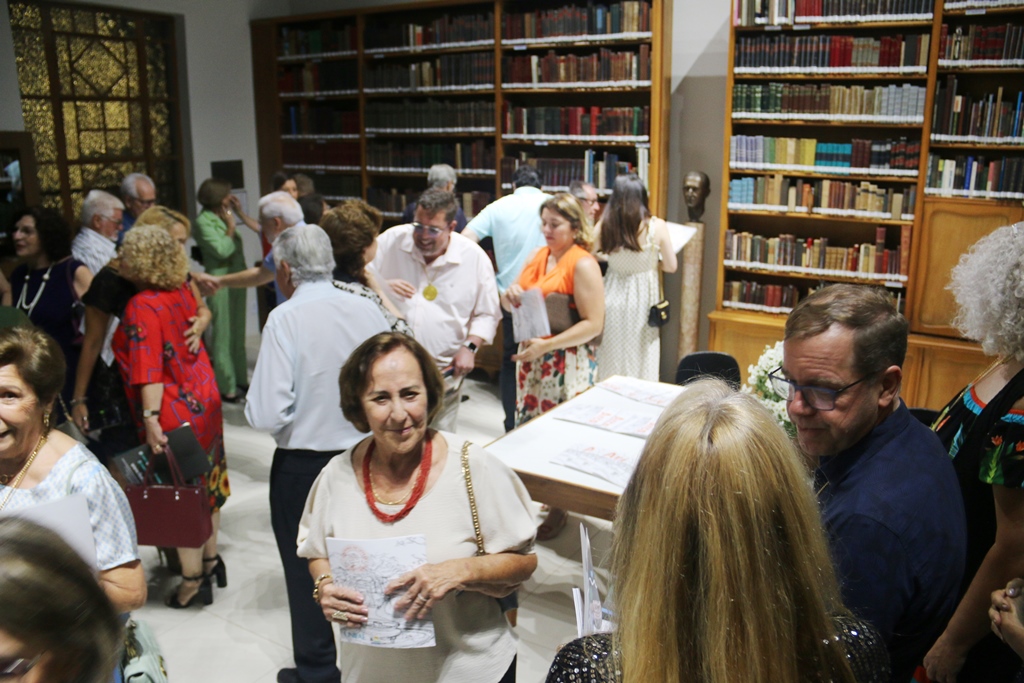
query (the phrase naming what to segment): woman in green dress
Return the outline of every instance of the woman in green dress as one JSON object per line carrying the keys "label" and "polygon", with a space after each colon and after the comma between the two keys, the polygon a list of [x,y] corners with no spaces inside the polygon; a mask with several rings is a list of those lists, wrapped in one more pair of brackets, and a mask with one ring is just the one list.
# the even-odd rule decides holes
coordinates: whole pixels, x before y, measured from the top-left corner
{"label": "woman in green dress", "polygon": [[[230,183],[212,178],[204,181],[198,190],[197,199],[203,209],[196,219],[193,236],[201,251],[203,264],[207,273],[218,276],[240,271],[246,268],[241,237],[237,234]],[[245,304],[246,290],[242,288],[225,288],[208,297],[207,302],[212,314],[210,353],[220,393],[224,401],[235,402],[239,399],[239,387],[247,386],[247,367],[245,347]]]}

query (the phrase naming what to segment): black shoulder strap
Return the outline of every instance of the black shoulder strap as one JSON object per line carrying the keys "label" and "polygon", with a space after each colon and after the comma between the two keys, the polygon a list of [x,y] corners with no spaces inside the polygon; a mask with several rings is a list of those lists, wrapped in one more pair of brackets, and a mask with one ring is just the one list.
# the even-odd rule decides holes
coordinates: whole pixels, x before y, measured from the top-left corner
{"label": "black shoulder strap", "polygon": [[1024,394],[1024,368],[1014,376],[986,406],[975,420],[966,434],[957,453],[979,463],[985,447],[985,442],[992,428],[1001,417],[1007,413]]}

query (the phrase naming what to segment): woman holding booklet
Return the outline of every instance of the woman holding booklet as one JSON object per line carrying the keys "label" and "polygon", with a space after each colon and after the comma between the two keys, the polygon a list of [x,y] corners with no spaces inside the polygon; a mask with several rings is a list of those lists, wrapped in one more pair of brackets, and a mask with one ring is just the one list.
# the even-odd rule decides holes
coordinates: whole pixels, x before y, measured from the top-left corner
{"label": "woman holding booklet", "polygon": [[[433,620],[435,647],[388,649],[340,640],[339,665],[345,683],[381,681],[507,683],[515,680],[516,644],[497,599],[511,594],[536,569],[533,520],[525,487],[510,469],[490,454],[453,434],[427,428],[440,406],[445,385],[429,353],[410,336],[382,332],[358,346],[340,372],[341,404],[345,419],[370,436],[328,463],[310,490],[298,535],[298,554],[308,559],[315,586],[314,595],[326,618],[342,630],[365,629],[369,638],[380,629],[369,609],[392,610],[382,597],[398,598],[392,603],[396,620]],[[333,574],[327,539],[388,539],[418,535],[425,537],[427,563],[401,575],[381,577],[383,594],[364,594],[345,584],[343,576]]]}

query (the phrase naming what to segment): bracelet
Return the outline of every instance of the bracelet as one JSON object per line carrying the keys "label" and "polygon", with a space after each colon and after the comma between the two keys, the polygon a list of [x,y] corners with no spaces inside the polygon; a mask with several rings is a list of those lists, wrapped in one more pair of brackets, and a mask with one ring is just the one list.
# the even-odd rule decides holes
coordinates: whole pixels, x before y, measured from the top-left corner
{"label": "bracelet", "polygon": [[151,410],[145,408],[142,412],[143,418],[159,417],[160,413],[160,409]]}
{"label": "bracelet", "polygon": [[81,397],[79,398],[74,398],[69,401],[69,404],[72,406],[83,404],[87,402],[87,397]]}
{"label": "bracelet", "polygon": [[315,579],[314,584],[313,599],[318,605],[320,602],[320,585],[325,579],[333,582],[332,574],[326,573],[322,574]]}

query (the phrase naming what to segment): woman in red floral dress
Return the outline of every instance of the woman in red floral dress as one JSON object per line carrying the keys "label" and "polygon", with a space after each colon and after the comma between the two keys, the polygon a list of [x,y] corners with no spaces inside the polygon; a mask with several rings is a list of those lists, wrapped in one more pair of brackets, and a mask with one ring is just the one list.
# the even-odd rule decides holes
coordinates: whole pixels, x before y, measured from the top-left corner
{"label": "woman in red floral dress", "polygon": [[182,571],[182,581],[176,592],[167,597],[167,606],[181,608],[197,602],[212,603],[212,585],[206,578],[215,574],[219,586],[227,585],[224,565],[217,552],[217,532],[221,507],[230,493],[223,450],[223,424],[220,398],[210,360],[200,340],[188,341],[186,335],[197,314],[197,304],[188,282],[188,260],[181,246],[163,229],[153,226],[139,226],[128,232],[121,250],[121,273],[140,289],[129,302],[112,343],[141,436],[155,452],[160,452],[167,441],[165,433],[188,422],[215,465],[206,478],[213,515],[213,534],[202,548],[178,548]]}

